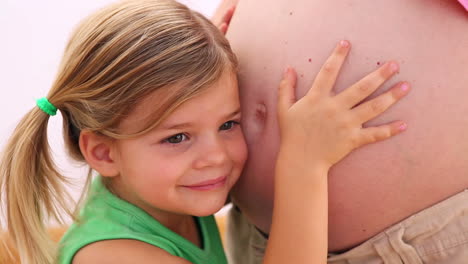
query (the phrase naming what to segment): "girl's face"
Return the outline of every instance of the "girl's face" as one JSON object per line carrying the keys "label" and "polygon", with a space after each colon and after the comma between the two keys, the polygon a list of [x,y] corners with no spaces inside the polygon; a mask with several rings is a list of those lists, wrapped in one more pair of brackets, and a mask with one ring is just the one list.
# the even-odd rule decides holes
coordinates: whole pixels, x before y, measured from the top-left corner
{"label": "girl's face", "polygon": [[[230,72],[225,72],[219,81],[175,110],[162,124],[149,133],[137,138],[125,140],[117,140],[114,147],[116,155],[112,157],[118,167],[120,174],[112,179],[111,188],[120,197],[138,206],[157,219],[168,213],[202,216],[213,214],[224,205],[229,191],[240,175],[247,155],[247,150],[240,124],[241,116],[236,75]],[[148,97],[121,123],[120,128],[125,132],[134,131],[135,127],[149,114],[157,101],[157,91],[153,95]]]}

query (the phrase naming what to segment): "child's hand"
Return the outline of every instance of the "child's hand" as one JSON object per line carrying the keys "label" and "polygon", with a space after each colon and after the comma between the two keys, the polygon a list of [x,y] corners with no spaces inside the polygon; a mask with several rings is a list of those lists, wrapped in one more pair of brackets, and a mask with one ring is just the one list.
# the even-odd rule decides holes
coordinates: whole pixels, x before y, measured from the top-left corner
{"label": "child's hand", "polygon": [[278,104],[278,115],[281,137],[281,150],[291,154],[297,155],[297,159],[307,162],[322,165],[327,170],[353,150],[363,145],[387,139],[405,130],[406,123],[399,121],[376,127],[362,128],[363,124],[379,115],[407,94],[409,90],[409,84],[403,81],[383,94],[360,105],[355,106],[369,96],[380,86],[398,71],[398,65],[394,62],[389,62],[337,95],[332,95],[332,90],[341,67],[350,49],[350,43],[342,40],[321,69],[308,93],[302,98],[296,102],[295,95],[296,74],[289,66],[279,87]]}

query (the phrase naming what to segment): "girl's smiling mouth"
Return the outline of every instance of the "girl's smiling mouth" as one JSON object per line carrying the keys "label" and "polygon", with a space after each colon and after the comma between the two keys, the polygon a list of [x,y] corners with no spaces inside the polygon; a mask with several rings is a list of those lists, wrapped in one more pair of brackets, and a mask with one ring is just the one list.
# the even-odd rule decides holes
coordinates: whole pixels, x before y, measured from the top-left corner
{"label": "girl's smiling mouth", "polygon": [[194,190],[198,190],[202,191],[211,190],[224,186],[226,182],[227,178],[227,176],[223,176],[209,180],[204,181],[190,185],[182,185],[182,187],[188,188]]}

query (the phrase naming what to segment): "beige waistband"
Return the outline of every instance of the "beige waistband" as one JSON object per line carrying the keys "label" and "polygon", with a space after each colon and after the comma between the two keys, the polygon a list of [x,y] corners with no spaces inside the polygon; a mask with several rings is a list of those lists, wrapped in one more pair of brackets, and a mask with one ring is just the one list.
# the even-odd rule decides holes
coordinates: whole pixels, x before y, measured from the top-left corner
{"label": "beige waistband", "polygon": [[412,264],[427,263],[468,263],[468,192],[466,190],[420,212],[387,229],[360,245],[344,253],[335,255],[331,254],[329,257],[329,263],[337,264],[372,263],[408,263]]}

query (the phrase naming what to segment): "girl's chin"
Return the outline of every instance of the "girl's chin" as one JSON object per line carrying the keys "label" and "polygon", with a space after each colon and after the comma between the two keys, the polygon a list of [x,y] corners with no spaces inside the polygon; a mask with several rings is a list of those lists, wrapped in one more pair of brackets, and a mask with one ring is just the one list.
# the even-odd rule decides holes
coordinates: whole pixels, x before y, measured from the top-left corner
{"label": "girl's chin", "polygon": [[197,206],[197,207],[194,211],[193,209],[191,215],[199,217],[203,217],[215,214],[216,213],[222,209],[226,204],[226,199],[222,199],[224,200],[216,201],[217,202],[213,201],[209,203],[211,204],[207,204],[204,206]]}

